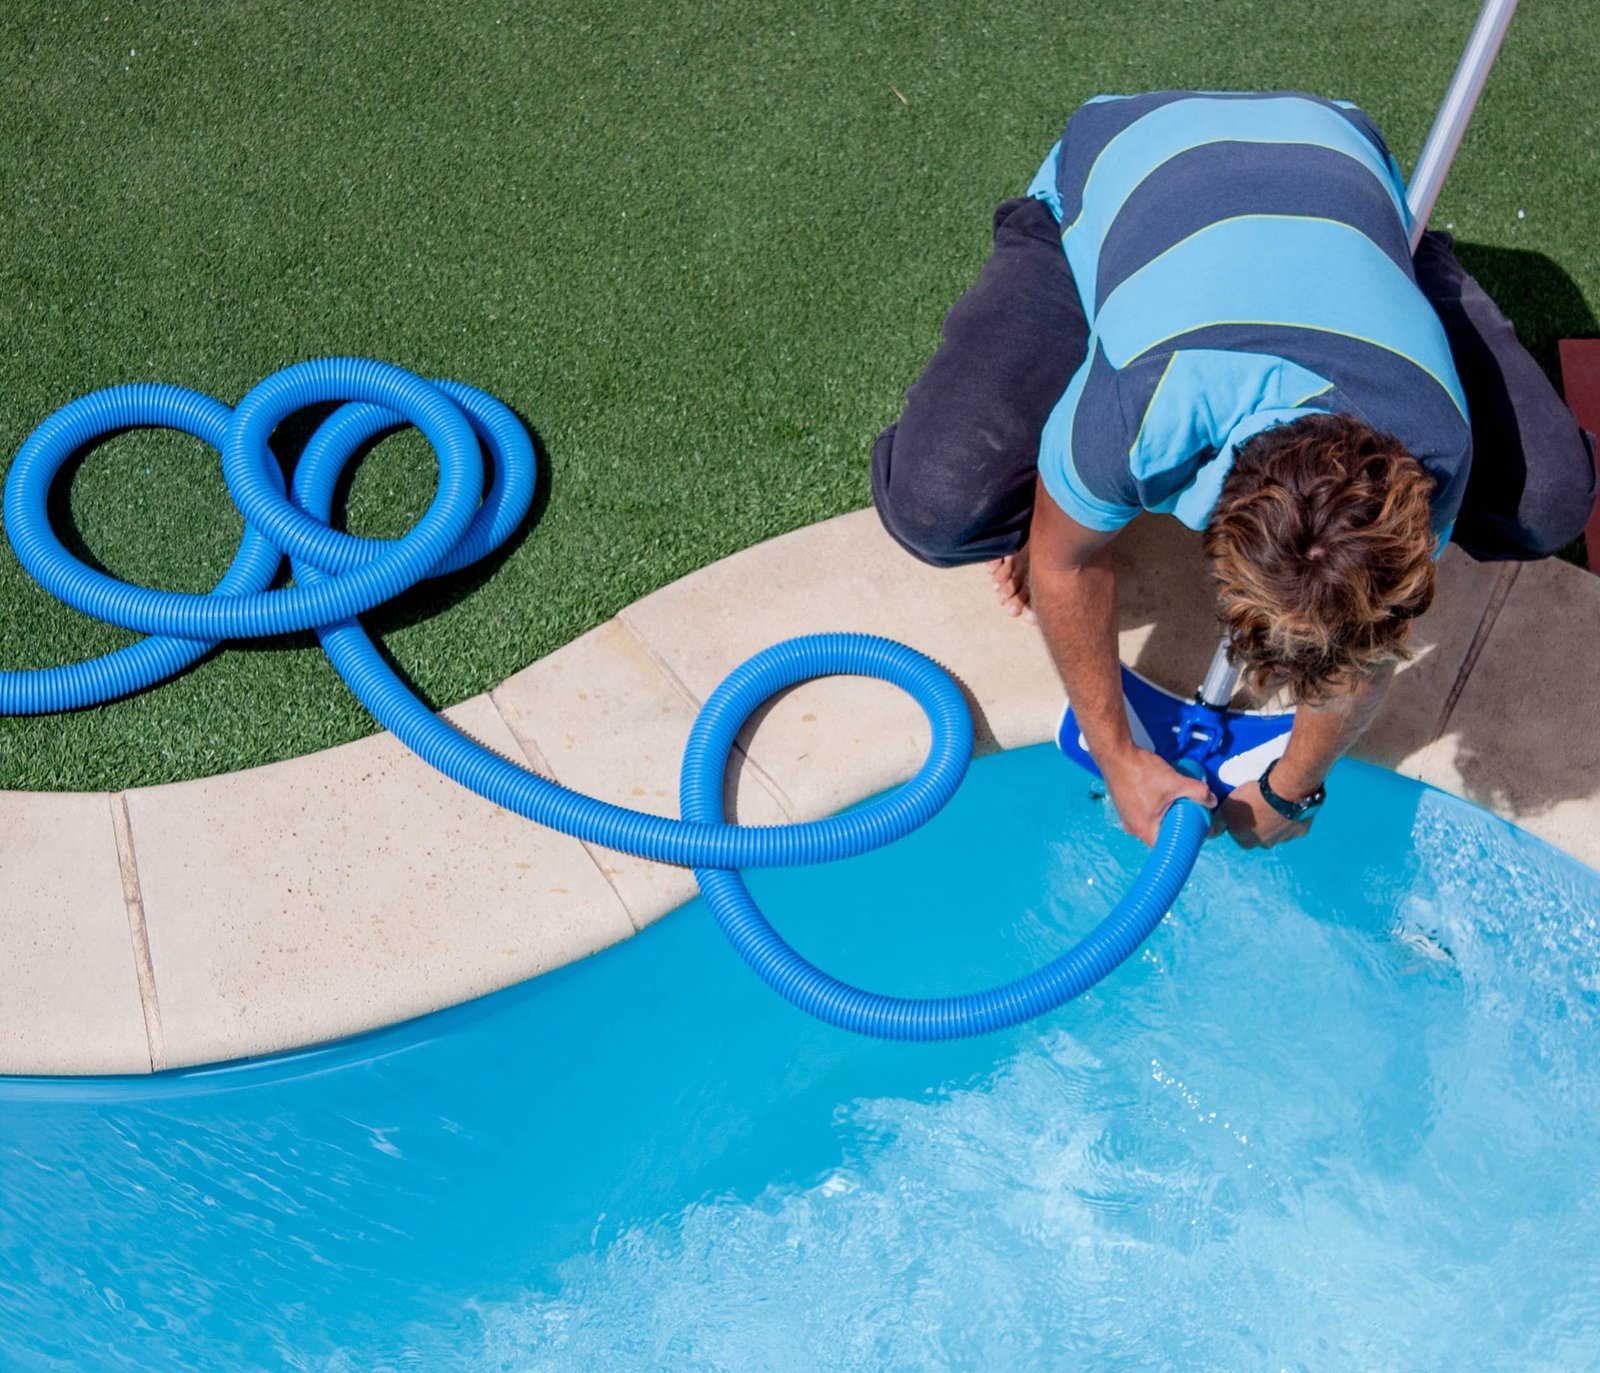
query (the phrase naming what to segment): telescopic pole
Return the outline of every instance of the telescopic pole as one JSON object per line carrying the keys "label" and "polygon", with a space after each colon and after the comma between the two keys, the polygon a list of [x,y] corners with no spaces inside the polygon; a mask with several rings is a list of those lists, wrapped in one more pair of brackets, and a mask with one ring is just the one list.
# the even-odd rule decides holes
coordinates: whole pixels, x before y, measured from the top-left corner
{"label": "telescopic pole", "polygon": [[1462,56],[1408,183],[1406,200],[1413,222],[1410,239],[1412,251],[1416,249],[1489,74],[1518,4],[1518,0],[1485,0]]}

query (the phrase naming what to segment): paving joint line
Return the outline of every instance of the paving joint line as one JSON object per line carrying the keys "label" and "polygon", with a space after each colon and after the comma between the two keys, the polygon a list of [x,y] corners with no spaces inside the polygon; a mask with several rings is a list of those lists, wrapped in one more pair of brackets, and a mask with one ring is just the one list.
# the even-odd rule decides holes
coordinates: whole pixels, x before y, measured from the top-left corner
{"label": "paving joint line", "polygon": [[[699,699],[631,619],[624,608],[614,617],[645,655],[676,691],[698,712],[704,703]],[[792,799],[773,776],[752,758],[744,747],[735,740],[731,754],[738,760],[741,770],[747,770],[774,802],[788,823],[798,823],[797,809]]]}
{"label": "paving joint line", "polygon": [[[499,686],[487,693],[491,704],[523,754],[525,765],[560,785],[560,780],[552,764],[542,753],[531,738],[527,737],[519,730],[510,713],[503,708],[499,699]],[[572,838],[578,843],[614,896],[635,933],[641,932],[644,928],[597,852],[597,846],[574,836],[563,836]]]}
{"label": "paving joint line", "polygon": [[1507,562],[1497,576],[1496,583],[1485,606],[1451,688],[1442,707],[1430,744],[1438,742],[1444,734],[1469,678],[1506,603],[1520,572],[1520,563]]}
{"label": "paving joint line", "polygon": [[128,921],[151,1071],[160,1072],[167,1066],[162,1022],[156,986],[152,956],[125,791],[108,796],[125,911]]}

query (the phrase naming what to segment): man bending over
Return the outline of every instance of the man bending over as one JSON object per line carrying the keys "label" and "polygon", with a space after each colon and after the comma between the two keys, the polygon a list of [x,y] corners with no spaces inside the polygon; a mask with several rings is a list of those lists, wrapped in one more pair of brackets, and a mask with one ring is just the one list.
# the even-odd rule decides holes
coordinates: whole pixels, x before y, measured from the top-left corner
{"label": "man bending over", "polygon": [[1286,752],[1262,780],[1236,788],[1219,817],[1243,845],[1270,845],[1303,833],[1328,771],[1374,715],[1412,623],[1433,601],[1436,557],[1451,538],[1477,559],[1542,558],[1577,537],[1595,500],[1593,446],[1491,300],[1455,260],[1449,237],[1430,232],[1412,259],[1402,177],[1377,128],[1359,109],[1306,94],[1163,93],[1094,99],[1076,113],[1024,196],[996,210],[994,251],[975,285],[946,316],[942,344],[872,452],[873,499],[887,531],[916,557],[940,567],[990,560],[999,599],[1011,614],[1035,614],[1125,829],[1150,844],[1168,805],[1182,796],[1212,805],[1208,789],[1132,742],[1120,688],[1112,540],[1141,511],[1165,512],[1201,532],[1231,653],[1258,691],[1286,684],[1299,708]]}

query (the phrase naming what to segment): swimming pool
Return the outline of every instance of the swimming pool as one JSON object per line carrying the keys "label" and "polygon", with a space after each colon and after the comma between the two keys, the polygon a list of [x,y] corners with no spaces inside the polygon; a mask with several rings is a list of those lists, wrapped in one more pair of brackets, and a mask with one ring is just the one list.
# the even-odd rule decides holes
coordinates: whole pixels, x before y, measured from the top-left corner
{"label": "swimming pool", "polygon": [[[478,1002],[317,1052],[140,1080],[0,1081],[0,1362],[9,1368],[995,1368],[1084,1362],[1097,1368],[1574,1368],[1600,1360],[1600,1188],[1594,1167],[1600,1114],[1600,877],[1470,806],[1367,767],[1341,763],[1312,837],[1266,855],[1209,844],[1182,899],[1136,957],[1081,999],[1028,1026],[965,1043],[911,1044],[864,1040],[810,1020],[752,978],[696,903],[604,955]],[[896,847],[827,867],[752,874],[751,887],[800,951],[865,986],[921,995],[964,989],[1036,966],[1104,915],[1143,860],[1075,769],[1045,747],[981,760],[948,810]]]}

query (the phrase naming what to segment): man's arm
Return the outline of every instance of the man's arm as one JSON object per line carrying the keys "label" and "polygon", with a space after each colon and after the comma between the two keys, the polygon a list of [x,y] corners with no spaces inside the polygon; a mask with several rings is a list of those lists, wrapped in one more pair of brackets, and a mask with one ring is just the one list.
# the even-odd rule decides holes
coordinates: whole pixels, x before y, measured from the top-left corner
{"label": "man's arm", "polygon": [[[1322,707],[1298,707],[1287,749],[1273,769],[1271,779],[1272,791],[1289,802],[1301,801],[1321,788],[1332,765],[1343,755],[1373,720],[1392,681],[1392,668],[1388,668],[1335,694]],[[1256,781],[1235,789],[1217,810],[1212,832],[1228,829],[1242,848],[1269,847],[1307,833],[1311,821],[1290,822],[1267,804]]]}
{"label": "man's arm", "polygon": [[1029,539],[1032,606],[1087,743],[1106,780],[1110,796],[1126,831],[1153,846],[1163,815],[1174,800],[1186,797],[1207,806],[1216,804],[1205,784],[1182,774],[1154,754],[1135,745],[1126,719],[1117,646],[1116,582],[1109,547],[1116,534],[1091,530],[1066,515],[1048,494],[1041,479],[1038,483]]}

